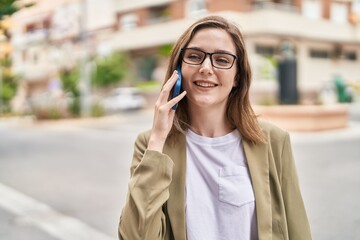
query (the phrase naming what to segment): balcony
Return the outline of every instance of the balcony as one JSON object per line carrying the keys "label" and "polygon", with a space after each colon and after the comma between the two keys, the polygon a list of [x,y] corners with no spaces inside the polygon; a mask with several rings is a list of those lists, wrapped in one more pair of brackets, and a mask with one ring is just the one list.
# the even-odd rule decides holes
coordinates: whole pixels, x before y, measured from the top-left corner
{"label": "balcony", "polygon": [[259,10],[268,9],[280,11],[284,11],[288,12],[299,13],[300,15],[300,8],[290,3],[293,1],[284,1],[281,3],[276,3],[272,1],[266,0],[257,0],[259,1],[254,1],[253,6],[253,10]]}
{"label": "balcony", "polygon": [[21,68],[16,70],[19,71],[22,73],[22,78],[26,81],[31,82],[35,82],[42,81],[45,79],[47,79],[54,70],[53,67],[49,67],[48,65],[26,65]]}
{"label": "balcony", "polygon": [[154,7],[159,6],[166,5],[174,1],[175,0],[138,0],[134,1],[124,0],[120,0],[122,1],[118,1],[117,10],[117,12],[128,12],[133,11],[137,9],[143,8]]}
{"label": "balcony", "polygon": [[46,29],[39,29],[27,33],[21,34],[17,34],[13,36],[12,42],[17,49],[23,49],[27,46],[31,44],[36,44],[43,43],[48,41],[49,33],[50,32]]}
{"label": "balcony", "polygon": [[[350,43],[359,44],[360,40],[360,25],[354,26],[348,23],[342,24],[336,23],[323,19],[316,20],[307,18],[299,14],[271,9],[262,9],[257,11],[242,13],[231,11],[218,12],[217,14],[225,17],[239,24],[245,36],[266,36],[268,35],[282,37],[291,37],[303,39],[311,39],[316,41],[320,41],[342,43]],[[185,30],[194,20],[188,18],[179,20],[145,26],[140,28],[132,29],[132,31],[120,32],[114,35],[107,43],[114,49],[129,50],[157,46],[174,42],[179,37],[181,32]]]}

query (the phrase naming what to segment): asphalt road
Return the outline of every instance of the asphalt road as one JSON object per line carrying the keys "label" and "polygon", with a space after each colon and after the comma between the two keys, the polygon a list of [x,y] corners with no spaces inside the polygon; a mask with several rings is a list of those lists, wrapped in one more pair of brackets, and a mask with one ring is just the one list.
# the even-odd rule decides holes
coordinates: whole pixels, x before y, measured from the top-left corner
{"label": "asphalt road", "polygon": [[[97,239],[116,239],[118,218],[126,195],[129,167],[133,149],[133,143],[138,132],[147,129],[151,126],[152,113],[147,111],[122,114],[96,124],[87,122],[75,123],[45,123],[34,126],[14,126],[0,125],[0,239],[9,240],[45,240],[62,239],[66,240]],[[291,133],[299,178],[313,233],[313,239],[317,240],[360,239],[360,125],[356,124],[350,129],[323,133],[307,134]],[[83,232],[99,237],[88,238]]]}

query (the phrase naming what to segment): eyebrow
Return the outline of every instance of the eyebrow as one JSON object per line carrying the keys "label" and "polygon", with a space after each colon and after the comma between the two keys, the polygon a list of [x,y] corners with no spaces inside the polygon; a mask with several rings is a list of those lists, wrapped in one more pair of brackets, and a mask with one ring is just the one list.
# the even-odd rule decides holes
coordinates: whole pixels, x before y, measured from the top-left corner
{"label": "eyebrow", "polygon": [[[216,50],[213,52],[210,53],[227,53],[233,55],[237,56],[236,55],[236,53],[233,53],[226,50],[218,49],[220,50]],[[199,50],[206,52],[208,52],[203,49],[204,48],[196,47],[186,47],[189,48]]]}

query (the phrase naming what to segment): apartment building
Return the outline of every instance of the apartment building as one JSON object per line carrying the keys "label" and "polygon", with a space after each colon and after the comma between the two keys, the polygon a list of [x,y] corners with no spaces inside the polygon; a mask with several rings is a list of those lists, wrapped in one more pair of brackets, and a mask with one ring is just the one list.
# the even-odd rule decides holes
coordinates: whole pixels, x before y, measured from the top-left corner
{"label": "apartment building", "polygon": [[322,87],[337,74],[349,81],[360,81],[360,0],[188,0],[57,0],[52,1],[37,0],[35,6],[21,11],[13,16],[14,27],[12,35],[13,53],[12,52],[14,70],[21,75],[23,80],[21,86],[26,89],[26,97],[30,97],[52,89],[56,84],[52,83],[59,69],[71,67],[88,54],[102,54],[113,51],[126,51],[132,59],[134,76],[131,81],[163,80],[167,62],[167,57],[160,53],[173,44],[187,26],[200,17],[210,14],[217,14],[228,18],[237,24],[244,34],[254,73],[253,91],[252,96],[259,101],[263,101],[276,95],[278,85],[276,67],[279,48],[283,42],[290,42],[296,51],[297,67],[297,84],[303,101],[314,100]]}
{"label": "apartment building", "polygon": [[47,97],[53,92],[58,92],[60,87],[58,73],[60,69],[70,69],[80,62],[86,56],[97,54],[105,50],[98,49],[101,39],[114,31],[115,14],[112,0],[105,0],[101,1],[95,0],[31,0],[36,3],[33,7],[21,10],[12,16],[13,27],[12,32],[12,41],[13,49],[12,56],[14,72],[20,75],[21,79],[19,93],[15,98],[15,105],[19,105],[18,108],[29,98],[41,96]]}
{"label": "apartment building", "polygon": [[[360,1],[338,0],[225,0],[142,0],[132,1],[118,0],[116,7],[116,25],[117,33],[107,42],[114,49],[129,51],[137,64],[139,73],[144,66],[152,65],[155,73],[163,73],[167,63],[160,57],[154,57],[164,45],[173,43],[188,25],[198,18],[210,14],[217,14],[228,18],[237,24],[243,32],[252,64],[254,73],[253,96],[258,99],[274,96],[278,87],[276,67],[276,62],[281,44],[288,41],[294,46],[297,62],[297,84],[303,101],[314,100],[323,86],[337,75],[348,81],[360,81],[360,27],[359,23],[360,13]],[[162,74],[154,74],[148,73],[138,78],[161,78]],[[144,63],[144,59],[148,59],[149,63]]]}

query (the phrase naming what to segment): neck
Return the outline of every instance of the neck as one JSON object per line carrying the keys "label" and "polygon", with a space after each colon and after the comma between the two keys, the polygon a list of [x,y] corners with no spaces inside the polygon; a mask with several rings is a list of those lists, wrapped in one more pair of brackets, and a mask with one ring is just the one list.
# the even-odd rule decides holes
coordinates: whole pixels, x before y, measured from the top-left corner
{"label": "neck", "polygon": [[223,136],[229,133],[233,130],[226,118],[225,112],[225,108],[217,109],[219,108],[207,108],[191,107],[189,106],[190,125],[190,129],[196,133],[202,136],[211,137],[216,137]]}

